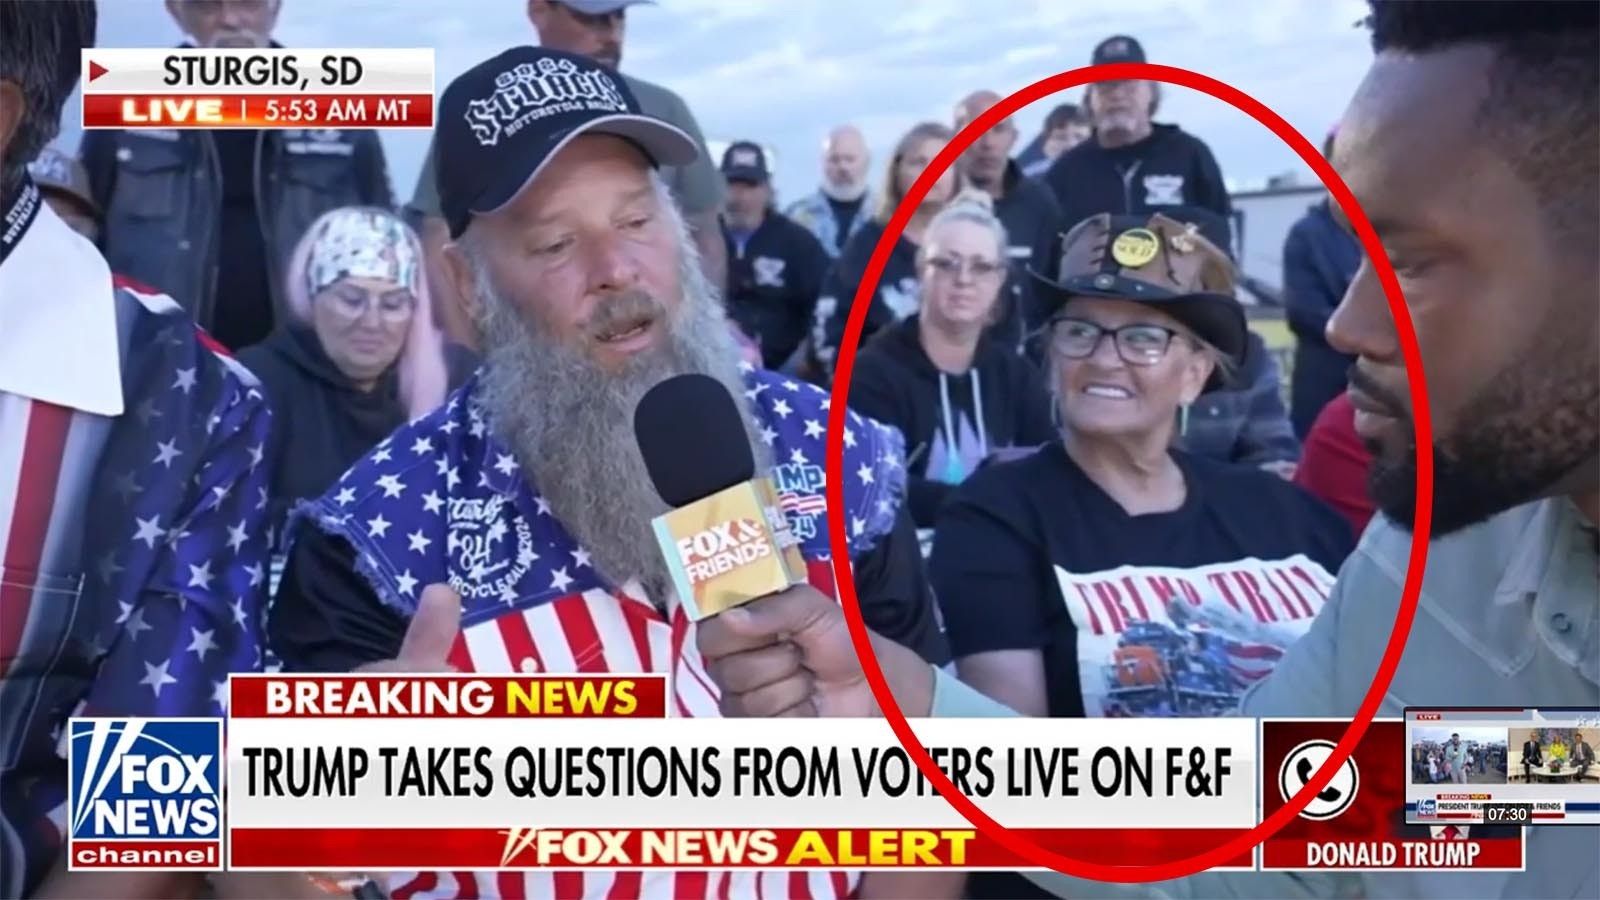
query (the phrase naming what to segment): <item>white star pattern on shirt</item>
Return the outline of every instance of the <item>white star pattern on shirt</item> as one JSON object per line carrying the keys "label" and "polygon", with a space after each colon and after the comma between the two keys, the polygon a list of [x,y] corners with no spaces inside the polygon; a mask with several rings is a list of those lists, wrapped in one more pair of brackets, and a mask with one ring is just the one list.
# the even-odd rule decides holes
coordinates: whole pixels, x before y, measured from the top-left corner
{"label": "white star pattern on shirt", "polygon": [[844,432],[843,441],[845,447],[853,449],[856,445],[856,439],[853,430],[846,428]]}
{"label": "white star pattern on shirt", "polygon": [[460,482],[460,475],[455,467],[451,467],[445,474],[447,491],[454,491]]}
{"label": "white star pattern on shirt", "polygon": [[236,526],[229,526],[227,529],[229,537],[227,543],[236,554],[248,539],[248,533],[245,520],[240,520]]}
{"label": "white star pattern on shirt", "polygon": [[542,496],[535,499],[538,515],[550,515],[551,511],[548,503]]}
{"label": "white star pattern on shirt", "polygon": [[820,404],[820,409],[823,411],[829,411],[831,408],[831,394],[823,397]]}
{"label": "white star pattern on shirt", "polygon": [[375,463],[387,462],[391,460],[391,455],[390,450],[386,447],[381,447],[372,455],[372,461]]}
{"label": "white star pattern on shirt", "polygon": [[792,393],[798,392],[800,388],[799,384],[791,379],[787,379],[782,382],[782,388]]}
{"label": "white star pattern on shirt", "polygon": [[858,477],[863,485],[874,484],[874,478],[872,468],[866,464],[862,464],[857,472]]}
{"label": "white star pattern on shirt", "polygon": [[425,511],[436,514],[441,511],[443,504],[442,500],[435,491],[430,491],[423,496]]}
{"label": "white star pattern on shirt", "polygon": [[384,491],[385,497],[393,499],[401,496],[405,488],[405,484],[399,480],[397,476],[391,474],[382,476],[376,480],[376,484]]}
{"label": "white star pattern on shirt", "polygon": [[494,465],[496,470],[507,476],[511,476],[516,470],[516,464],[514,458],[509,454],[497,454],[497,459]]}
{"label": "white star pattern on shirt", "polygon": [[153,549],[156,542],[162,538],[166,531],[159,526],[159,515],[148,520],[135,517],[138,528],[133,540],[144,541],[149,549]]}
{"label": "white star pattern on shirt", "polygon": [[865,531],[866,522],[864,519],[852,516],[851,521],[852,537],[858,537]]}
{"label": "white star pattern on shirt", "polygon": [[412,452],[417,455],[422,455],[434,452],[431,441],[427,436],[422,436],[417,438],[412,447]]}
{"label": "white star pattern on shirt", "polygon": [[343,487],[335,496],[334,500],[343,507],[354,501],[355,497],[355,491],[349,487]]}
{"label": "white star pattern on shirt", "polygon": [[406,596],[413,596],[418,582],[408,568],[404,573],[397,577],[396,582],[396,589],[402,594]]}
{"label": "white star pattern on shirt", "polygon": [[749,374],[754,371],[754,367],[749,361],[741,359],[738,364],[739,371],[744,374]]}
{"label": "white star pattern on shirt", "polygon": [[250,467],[252,470],[261,464],[264,459],[264,445],[259,444],[248,449],[251,457],[251,463]]}
{"label": "white star pattern on shirt", "polygon": [[436,473],[441,476],[446,474],[450,468],[450,463],[447,455],[441,455],[436,461]]}
{"label": "white star pattern on shirt", "polygon": [[212,702],[225,712],[226,710],[228,698],[228,681],[224,679],[214,683],[213,687]]}
{"label": "white star pattern on shirt", "polygon": [[230,491],[228,487],[224,485],[219,485],[212,488],[211,492],[215,498],[210,505],[213,507],[219,507],[227,497]]}
{"label": "white star pattern on shirt", "polygon": [[145,677],[138,683],[150,686],[155,697],[159,698],[162,688],[168,684],[176,683],[177,679],[169,675],[167,671],[170,665],[170,660],[165,660],[158,665],[153,665],[149,663],[144,663],[146,670]]}
{"label": "white star pattern on shirt", "polygon": [[264,572],[263,567],[258,564],[253,563],[245,568],[250,577],[250,587],[258,587],[264,579]]}
{"label": "white star pattern on shirt", "polygon": [[390,524],[381,514],[368,521],[368,531],[369,535],[380,537],[386,536],[386,531]]}
{"label": "white star pattern on shirt", "polygon": [[764,443],[770,447],[774,445],[777,435],[775,431],[769,427],[762,427],[760,435]]}
{"label": "white star pattern on shirt", "polygon": [[485,425],[483,419],[479,416],[474,415],[470,423],[469,432],[473,437],[480,438],[485,434]]}
{"label": "white star pattern on shirt", "polygon": [[415,552],[424,553],[431,540],[420,529],[408,535],[409,549]]}
{"label": "white star pattern on shirt", "polygon": [[203,662],[207,652],[218,648],[217,643],[213,640],[214,630],[210,629],[203,631],[197,628],[191,627],[191,641],[186,650],[195,653],[199,661]]}
{"label": "white star pattern on shirt", "polygon": [[244,609],[244,602],[243,598],[237,598],[230,602],[230,609],[233,615],[235,625],[242,629],[246,625],[247,619],[246,613]]}
{"label": "white star pattern on shirt", "polygon": [[196,383],[196,368],[177,369],[175,384],[174,382],[173,389],[177,389],[187,393],[195,387]]}
{"label": "white star pattern on shirt", "polygon": [[130,638],[136,640],[141,632],[153,630],[153,627],[144,621],[144,607],[131,609],[126,620],[125,627]]}
{"label": "white star pattern on shirt", "polygon": [[812,419],[808,419],[805,423],[805,437],[814,439],[822,436],[825,432],[824,426],[816,420]]}
{"label": "white star pattern on shirt", "polygon": [[447,435],[453,434],[457,427],[457,423],[453,420],[448,420],[438,428],[439,430]]}
{"label": "white star pattern on shirt", "polygon": [[565,592],[573,579],[568,575],[565,567],[555,569],[552,575],[551,587],[556,590]]}
{"label": "white star pattern on shirt", "polygon": [[786,418],[793,412],[786,400],[778,399],[772,403],[773,412],[782,418]]}
{"label": "white star pattern on shirt", "polygon": [[170,469],[172,460],[182,455],[182,451],[179,451],[176,446],[176,438],[170,441],[158,442],[158,456],[152,461],[155,463],[160,463]]}
{"label": "white star pattern on shirt", "polygon": [[796,448],[791,453],[791,463],[798,465],[806,465],[808,460],[802,449]]}
{"label": "white star pattern on shirt", "polygon": [[575,567],[590,567],[590,556],[588,551],[582,547],[578,547],[570,552],[574,560]]}
{"label": "white star pattern on shirt", "polygon": [[190,574],[187,587],[198,587],[203,590],[210,590],[210,584],[214,577],[210,570],[210,560],[206,560],[200,566],[190,565],[188,567]]}

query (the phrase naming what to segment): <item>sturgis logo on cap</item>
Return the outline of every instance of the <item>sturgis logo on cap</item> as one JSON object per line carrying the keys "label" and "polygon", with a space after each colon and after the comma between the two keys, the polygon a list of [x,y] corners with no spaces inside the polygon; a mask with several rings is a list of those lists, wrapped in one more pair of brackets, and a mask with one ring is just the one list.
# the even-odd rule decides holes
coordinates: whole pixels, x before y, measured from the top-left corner
{"label": "sturgis logo on cap", "polygon": [[1112,258],[1120,265],[1131,268],[1139,268],[1151,262],[1159,252],[1160,240],[1152,230],[1140,227],[1128,230],[1118,235],[1113,242],[1111,248]]}

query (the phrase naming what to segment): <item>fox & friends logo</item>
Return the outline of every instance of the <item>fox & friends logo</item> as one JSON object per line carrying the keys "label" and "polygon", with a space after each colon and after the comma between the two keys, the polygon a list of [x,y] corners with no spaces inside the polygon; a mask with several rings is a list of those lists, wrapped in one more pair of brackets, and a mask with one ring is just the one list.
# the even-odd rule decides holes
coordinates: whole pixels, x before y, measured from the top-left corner
{"label": "fox & friends logo", "polygon": [[216,871],[222,868],[222,828],[221,779],[222,723],[220,719],[71,718],[68,723],[69,869],[146,869]]}

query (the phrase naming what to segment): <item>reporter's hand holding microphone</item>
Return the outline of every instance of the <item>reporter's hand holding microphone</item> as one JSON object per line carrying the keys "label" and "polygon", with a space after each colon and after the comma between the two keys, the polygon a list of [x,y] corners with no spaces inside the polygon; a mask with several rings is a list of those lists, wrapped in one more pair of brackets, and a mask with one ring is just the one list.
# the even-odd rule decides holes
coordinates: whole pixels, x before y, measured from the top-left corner
{"label": "reporter's hand holding microphone", "polygon": [[[642,456],[658,493],[674,511],[657,519],[655,529],[677,593],[696,625],[696,643],[721,694],[721,711],[726,717],[865,717],[879,714],[839,605],[805,581],[805,565],[783,521],[771,482],[757,476],[741,413],[725,386],[705,375],[682,375],[659,383],[642,397],[635,414],[635,431]],[[891,689],[909,716],[926,715],[932,704],[933,670],[914,651],[874,635],[874,646]],[[681,438],[686,432],[698,438],[691,454]],[[726,539],[737,532],[749,539],[734,543]]]}

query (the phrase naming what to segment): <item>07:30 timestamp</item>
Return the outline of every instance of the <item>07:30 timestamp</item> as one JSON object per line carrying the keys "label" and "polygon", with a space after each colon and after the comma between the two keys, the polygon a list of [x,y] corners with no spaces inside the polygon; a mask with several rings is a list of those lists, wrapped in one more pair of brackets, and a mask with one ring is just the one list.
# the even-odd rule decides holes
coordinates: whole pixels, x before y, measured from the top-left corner
{"label": "07:30 timestamp", "polygon": [[307,97],[288,100],[273,98],[266,98],[263,114],[265,121],[272,123],[282,122],[297,123],[317,120],[319,115],[319,106],[316,98]]}

